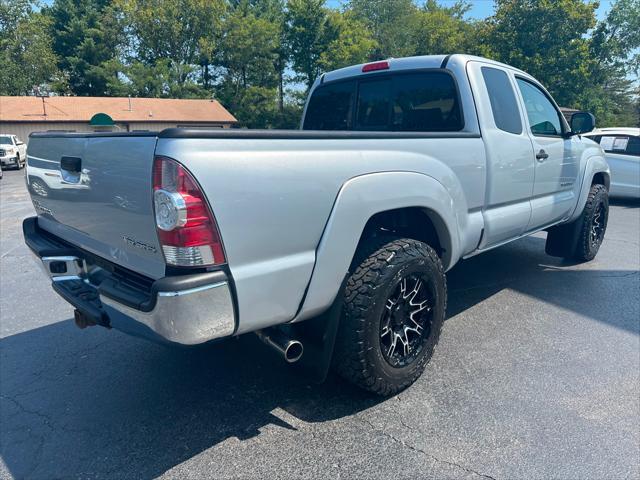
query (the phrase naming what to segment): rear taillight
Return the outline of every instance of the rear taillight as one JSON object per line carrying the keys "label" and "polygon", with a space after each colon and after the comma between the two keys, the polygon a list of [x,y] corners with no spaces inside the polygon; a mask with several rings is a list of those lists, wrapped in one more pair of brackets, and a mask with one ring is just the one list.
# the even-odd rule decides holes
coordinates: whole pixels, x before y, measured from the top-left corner
{"label": "rear taillight", "polygon": [[215,219],[200,188],[189,172],[175,160],[165,157],[158,156],[154,158],[153,177],[153,190],[155,217],[158,235],[167,264],[176,266],[193,267],[214,265],[226,263],[225,255]]}

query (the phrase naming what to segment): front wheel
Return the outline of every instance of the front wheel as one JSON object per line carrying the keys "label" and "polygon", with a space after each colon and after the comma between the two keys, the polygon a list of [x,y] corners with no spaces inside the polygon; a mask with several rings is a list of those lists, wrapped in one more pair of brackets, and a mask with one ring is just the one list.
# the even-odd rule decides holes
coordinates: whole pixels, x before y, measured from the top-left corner
{"label": "front wheel", "polygon": [[592,260],[596,256],[603,241],[608,221],[609,206],[608,193],[604,185],[596,184],[591,187],[584,210],[578,221],[582,223],[575,252],[573,256],[575,260],[584,261]]}
{"label": "front wheel", "polygon": [[548,234],[545,249],[549,255],[560,257],[580,262],[590,261],[596,256],[603,241],[607,225],[609,208],[608,191],[604,185],[594,184],[590,189],[586,203],[581,215],[573,222],[552,227],[548,230]]}
{"label": "front wheel", "polygon": [[395,394],[413,383],[422,373],[432,355],[444,321],[446,305],[446,281],[443,266],[435,251],[428,244],[412,239],[396,239],[376,249],[357,266],[348,279],[344,294],[344,307],[334,350],[334,367],[342,377],[364,389],[382,395]]}

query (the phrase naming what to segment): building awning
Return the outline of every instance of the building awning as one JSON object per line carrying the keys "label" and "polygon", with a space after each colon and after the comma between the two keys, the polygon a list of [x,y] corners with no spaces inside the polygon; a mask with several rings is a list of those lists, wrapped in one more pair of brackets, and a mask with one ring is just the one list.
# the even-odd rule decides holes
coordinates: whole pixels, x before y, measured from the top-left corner
{"label": "building awning", "polygon": [[104,113],[97,113],[92,116],[89,122],[91,126],[113,126],[114,122],[112,118],[108,115]]}

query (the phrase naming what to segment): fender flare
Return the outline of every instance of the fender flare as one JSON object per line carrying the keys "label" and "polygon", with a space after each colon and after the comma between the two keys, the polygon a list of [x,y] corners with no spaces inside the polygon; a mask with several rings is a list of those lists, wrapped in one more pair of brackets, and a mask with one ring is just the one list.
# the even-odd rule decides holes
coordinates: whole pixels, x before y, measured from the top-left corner
{"label": "fender flare", "polygon": [[466,202],[455,202],[445,187],[434,178],[421,173],[409,172],[384,172],[368,174],[352,178],[344,183],[337,196],[316,251],[316,261],[301,307],[293,322],[304,320],[318,315],[333,303],[342,281],[347,273],[358,244],[367,222],[374,214],[399,208],[414,207],[423,208],[429,211],[444,251],[443,262],[445,269],[450,268],[461,256],[459,219],[462,211],[466,215],[467,209]]}
{"label": "fender flare", "polygon": [[[606,174],[606,178],[610,180],[610,169],[604,157],[599,155],[595,155],[587,158],[585,163],[584,174],[576,207],[573,213],[567,221],[567,223],[572,222],[580,216],[586,204],[588,196],[594,176],[598,173],[602,173]],[[606,188],[609,189],[609,182],[607,182]]]}

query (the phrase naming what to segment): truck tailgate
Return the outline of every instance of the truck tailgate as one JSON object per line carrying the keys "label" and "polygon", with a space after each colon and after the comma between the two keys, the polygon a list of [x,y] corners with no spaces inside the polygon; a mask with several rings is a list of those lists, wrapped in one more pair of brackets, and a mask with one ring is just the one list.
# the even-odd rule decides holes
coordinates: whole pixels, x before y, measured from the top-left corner
{"label": "truck tailgate", "polygon": [[155,227],[152,194],[152,169],[156,139],[155,135],[96,135],[68,134],[59,135],[35,134],[30,138],[27,162],[27,183],[38,217],[39,226],[70,243],[119,265],[153,278],[164,276],[165,266]]}

